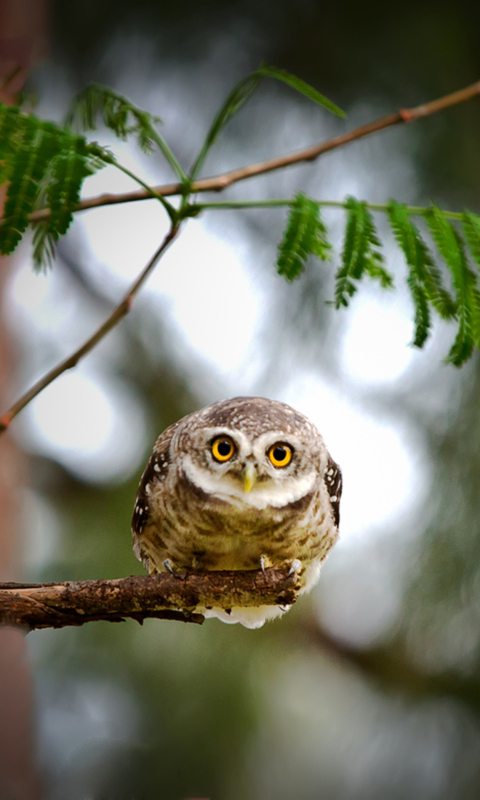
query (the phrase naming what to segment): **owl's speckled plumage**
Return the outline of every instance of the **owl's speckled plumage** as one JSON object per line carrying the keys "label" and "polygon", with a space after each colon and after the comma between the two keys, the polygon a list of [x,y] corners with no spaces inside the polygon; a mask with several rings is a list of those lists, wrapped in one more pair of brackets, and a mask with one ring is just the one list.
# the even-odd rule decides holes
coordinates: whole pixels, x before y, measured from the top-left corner
{"label": "owl's speckled plumage", "polygon": [[[168,568],[229,569],[248,570],[267,565],[297,567],[300,571],[303,592],[310,590],[318,579],[321,565],[338,537],[339,507],[342,480],[340,469],[330,456],[316,427],[304,416],[286,404],[258,397],[240,397],[215,403],[183,418],[165,430],[157,440],[139,486],[132,523],[135,553],[149,572],[161,572]],[[266,620],[282,614],[287,609],[274,606],[263,606],[256,608],[198,609],[207,616],[215,616],[226,622],[239,622],[248,627],[260,627]],[[233,441],[233,456],[220,464],[212,453],[212,444],[220,436]],[[269,457],[272,445],[290,449],[291,461],[284,467],[274,466]]]}

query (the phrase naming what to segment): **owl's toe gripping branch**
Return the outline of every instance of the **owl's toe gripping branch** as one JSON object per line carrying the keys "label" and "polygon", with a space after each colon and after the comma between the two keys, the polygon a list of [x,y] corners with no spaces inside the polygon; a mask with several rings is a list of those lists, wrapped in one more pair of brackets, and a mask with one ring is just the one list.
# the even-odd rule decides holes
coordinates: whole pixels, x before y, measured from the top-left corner
{"label": "owl's toe gripping branch", "polygon": [[263,554],[260,558],[260,569],[264,574],[266,569],[272,567],[273,565],[269,557]]}
{"label": "owl's toe gripping branch", "polygon": [[185,571],[177,568],[174,563],[171,559],[166,559],[163,561],[163,565],[167,571],[171,574],[176,577],[181,578],[185,577]]}
{"label": "owl's toe gripping branch", "polygon": [[294,574],[301,574],[303,570],[303,566],[302,562],[298,559],[294,559],[291,563],[290,568],[288,574],[290,576]]}

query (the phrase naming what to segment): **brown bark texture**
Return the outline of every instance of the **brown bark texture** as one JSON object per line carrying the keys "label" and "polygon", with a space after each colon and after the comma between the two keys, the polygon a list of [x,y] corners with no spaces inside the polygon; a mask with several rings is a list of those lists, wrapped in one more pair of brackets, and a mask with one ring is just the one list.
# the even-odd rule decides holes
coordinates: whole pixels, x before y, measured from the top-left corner
{"label": "brown bark texture", "polygon": [[229,608],[235,606],[290,605],[295,602],[299,589],[298,575],[289,573],[288,569],[270,568],[263,571],[214,571],[127,577],[122,579],[40,584],[12,583],[0,583],[0,625],[13,625],[28,631],[40,628],[56,628],[82,625],[88,622],[101,620],[115,622],[132,618],[142,623],[145,618],[173,619],[201,624],[205,618],[195,610],[199,606]]}

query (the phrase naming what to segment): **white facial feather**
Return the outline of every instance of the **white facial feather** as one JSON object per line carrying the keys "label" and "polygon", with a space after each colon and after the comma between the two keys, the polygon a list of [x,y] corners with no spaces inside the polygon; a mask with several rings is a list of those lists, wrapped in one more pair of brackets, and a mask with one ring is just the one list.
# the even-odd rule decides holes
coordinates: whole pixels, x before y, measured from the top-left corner
{"label": "white facial feather", "polygon": [[238,481],[228,475],[228,471],[215,473],[194,463],[191,456],[185,456],[183,467],[186,475],[193,483],[205,492],[234,503],[239,501],[243,504],[262,510],[269,506],[280,508],[290,503],[297,501],[313,490],[316,479],[316,472],[313,470],[306,474],[299,477],[290,476],[289,481],[277,480],[273,477],[266,481],[255,485],[250,492],[246,492]]}

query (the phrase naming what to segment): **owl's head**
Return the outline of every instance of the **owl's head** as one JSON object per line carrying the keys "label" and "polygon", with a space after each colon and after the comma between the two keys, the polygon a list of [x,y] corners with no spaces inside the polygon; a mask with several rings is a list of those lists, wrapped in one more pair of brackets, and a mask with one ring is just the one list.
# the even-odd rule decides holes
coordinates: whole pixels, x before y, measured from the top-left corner
{"label": "owl's head", "polygon": [[313,424],[305,417],[286,404],[262,398],[243,397],[219,402],[185,419],[185,423],[179,427],[172,443],[185,477],[206,493],[237,505],[242,504],[259,509],[269,506],[281,507],[299,500],[312,492],[326,465],[328,455],[322,438]]}

